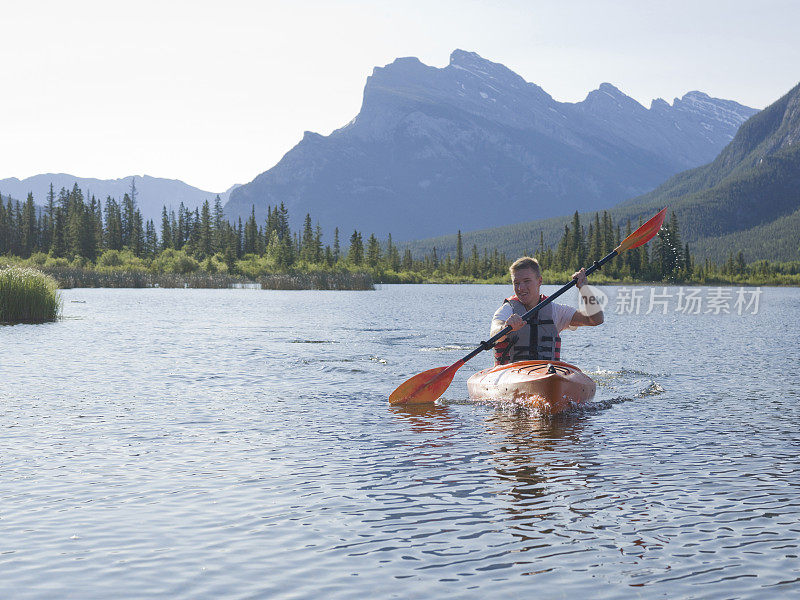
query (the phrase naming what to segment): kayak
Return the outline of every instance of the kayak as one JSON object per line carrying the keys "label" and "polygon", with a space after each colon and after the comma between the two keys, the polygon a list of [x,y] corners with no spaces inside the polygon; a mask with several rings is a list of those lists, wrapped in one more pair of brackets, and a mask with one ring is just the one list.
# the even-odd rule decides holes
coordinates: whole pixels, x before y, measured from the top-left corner
{"label": "kayak", "polygon": [[534,361],[517,362],[485,369],[472,375],[467,382],[470,399],[484,401],[489,400],[511,402],[535,409],[546,414],[555,414],[563,412],[573,405],[578,405],[588,401],[595,395],[596,383],[576,366],[560,361]]}

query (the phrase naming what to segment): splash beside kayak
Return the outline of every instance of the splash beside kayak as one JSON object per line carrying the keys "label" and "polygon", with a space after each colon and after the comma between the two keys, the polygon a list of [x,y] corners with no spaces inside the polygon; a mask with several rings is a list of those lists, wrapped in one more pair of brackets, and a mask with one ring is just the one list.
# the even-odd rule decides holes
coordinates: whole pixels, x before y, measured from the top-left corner
{"label": "splash beside kayak", "polygon": [[474,400],[511,402],[520,404],[547,414],[556,414],[565,411],[572,405],[578,405],[588,401],[595,395],[596,383],[576,366],[560,361],[521,361],[514,363],[488,368],[474,374],[466,381],[470,397]]}

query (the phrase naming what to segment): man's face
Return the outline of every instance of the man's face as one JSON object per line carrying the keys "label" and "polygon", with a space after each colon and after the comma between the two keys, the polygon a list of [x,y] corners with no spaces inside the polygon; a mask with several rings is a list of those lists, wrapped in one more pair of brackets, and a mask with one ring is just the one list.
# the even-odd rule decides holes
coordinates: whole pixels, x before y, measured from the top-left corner
{"label": "man's face", "polygon": [[532,303],[534,304],[538,303],[540,286],[542,282],[542,277],[532,269],[525,268],[514,271],[511,276],[515,294],[523,304],[527,306]]}

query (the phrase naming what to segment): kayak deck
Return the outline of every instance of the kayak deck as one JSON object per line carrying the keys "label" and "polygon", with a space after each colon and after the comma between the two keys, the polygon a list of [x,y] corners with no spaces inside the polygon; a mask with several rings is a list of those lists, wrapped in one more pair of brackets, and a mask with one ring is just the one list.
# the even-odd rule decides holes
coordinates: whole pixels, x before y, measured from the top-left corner
{"label": "kayak deck", "polygon": [[471,399],[482,401],[498,401],[513,402],[546,414],[555,414],[563,412],[573,405],[578,405],[588,401],[595,395],[596,383],[576,366],[560,361],[521,361],[485,369],[474,374],[466,382]]}

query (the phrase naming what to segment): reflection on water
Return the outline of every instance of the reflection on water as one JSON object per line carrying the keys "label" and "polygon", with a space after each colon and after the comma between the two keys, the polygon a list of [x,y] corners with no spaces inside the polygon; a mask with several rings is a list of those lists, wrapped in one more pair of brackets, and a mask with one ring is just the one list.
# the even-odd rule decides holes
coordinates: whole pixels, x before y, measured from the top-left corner
{"label": "reflection on water", "polygon": [[[57,324],[0,328],[0,482],[0,562],[5,598],[107,597],[232,598],[466,598],[538,596],[547,597],[787,597],[800,594],[800,402],[800,339],[790,324],[800,319],[800,291],[767,289],[763,311],[747,318],[695,315],[611,315],[602,327],[564,335],[565,358],[579,365],[599,383],[595,401],[578,412],[547,419],[509,406],[469,403],[466,378],[491,362],[484,354],[461,369],[439,404],[389,408],[387,394],[413,374],[456,361],[484,338],[489,317],[507,291],[503,286],[384,286],[374,292],[282,292],[251,290],[65,290],[65,320]],[[779,353],[764,361],[762,339],[768,330]]]}

